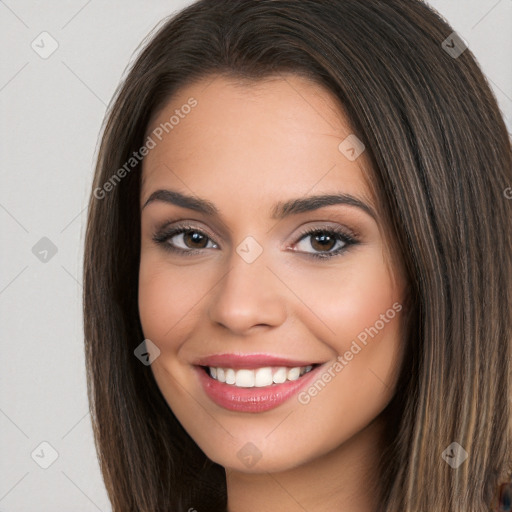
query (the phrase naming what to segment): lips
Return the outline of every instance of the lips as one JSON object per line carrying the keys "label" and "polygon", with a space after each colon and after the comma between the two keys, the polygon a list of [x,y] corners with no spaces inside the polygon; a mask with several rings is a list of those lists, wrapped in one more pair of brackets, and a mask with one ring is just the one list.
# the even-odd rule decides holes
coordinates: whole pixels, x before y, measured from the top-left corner
{"label": "lips", "polygon": [[221,407],[232,411],[257,413],[266,411],[277,407],[296,394],[311,381],[318,373],[322,363],[312,361],[291,359],[284,357],[262,354],[218,354],[199,359],[195,363],[195,369],[200,382],[205,393],[214,403]]}

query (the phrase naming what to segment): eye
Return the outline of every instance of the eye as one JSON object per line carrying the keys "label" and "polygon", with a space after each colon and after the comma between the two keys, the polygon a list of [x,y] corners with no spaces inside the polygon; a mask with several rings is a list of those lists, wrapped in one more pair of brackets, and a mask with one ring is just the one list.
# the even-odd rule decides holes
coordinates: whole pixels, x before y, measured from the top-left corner
{"label": "eye", "polygon": [[[309,229],[301,233],[298,245],[303,244],[303,248],[298,252],[304,252],[310,256],[317,258],[328,258],[339,255],[347,250],[349,246],[357,244],[358,240],[354,236],[349,234],[338,228],[328,227]],[[312,239],[308,242],[300,242],[308,238]],[[310,252],[306,250],[311,247],[315,252]]]}
{"label": "eye", "polygon": [[158,232],[153,236],[153,240],[164,247],[164,249],[170,251],[188,255],[191,254],[195,254],[201,250],[206,248],[215,248],[219,247],[214,243],[209,247],[208,246],[208,241],[211,241],[210,237],[200,230],[191,226],[178,226],[167,230],[163,230]]}

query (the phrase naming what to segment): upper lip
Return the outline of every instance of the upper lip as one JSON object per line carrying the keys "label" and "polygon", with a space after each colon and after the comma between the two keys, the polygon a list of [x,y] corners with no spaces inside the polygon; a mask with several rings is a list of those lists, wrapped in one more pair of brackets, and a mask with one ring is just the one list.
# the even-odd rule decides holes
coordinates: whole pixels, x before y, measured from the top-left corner
{"label": "upper lip", "polygon": [[251,369],[270,366],[295,367],[304,367],[310,365],[318,364],[317,362],[309,360],[307,361],[288,358],[284,356],[278,356],[266,354],[245,354],[226,353],[222,354],[217,354],[199,358],[194,364],[201,366],[241,369]]}

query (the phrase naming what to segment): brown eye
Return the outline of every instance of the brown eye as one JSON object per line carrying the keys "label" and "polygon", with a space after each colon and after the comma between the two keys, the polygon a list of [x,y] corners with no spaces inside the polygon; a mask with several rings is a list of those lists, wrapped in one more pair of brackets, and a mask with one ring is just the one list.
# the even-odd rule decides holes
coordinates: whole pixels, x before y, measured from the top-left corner
{"label": "brown eye", "polygon": [[208,242],[212,241],[210,237],[201,231],[191,227],[177,227],[172,229],[159,232],[154,235],[153,239],[157,244],[162,245],[165,250],[185,254],[194,254],[198,251],[209,248],[217,248],[216,244],[212,242],[212,245],[208,246]]}
{"label": "brown eye", "polygon": [[311,239],[311,245],[315,250],[320,251],[330,251],[336,244],[337,238],[333,236],[327,232],[318,232],[318,234],[310,235]]}
{"label": "brown eye", "polygon": [[[309,256],[324,259],[339,255],[347,250],[351,246],[359,243],[357,239],[340,229],[330,227],[328,228],[319,228],[308,230],[302,233],[296,245],[299,247],[298,251],[303,252]],[[306,241],[309,237],[310,241]]]}
{"label": "brown eye", "polygon": [[201,249],[206,247],[208,239],[208,237],[197,231],[187,231],[183,233],[183,240],[188,247],[193,249],[197,248]]}

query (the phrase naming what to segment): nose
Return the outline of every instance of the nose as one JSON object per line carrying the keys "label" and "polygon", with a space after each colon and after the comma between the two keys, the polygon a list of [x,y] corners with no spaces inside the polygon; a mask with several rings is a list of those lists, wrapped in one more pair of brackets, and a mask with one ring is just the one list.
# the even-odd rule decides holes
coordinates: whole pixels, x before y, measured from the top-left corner
{"label": "nose", "polygon": [[249,263],[235,252],[231,258],[229,268],[214,288],[209,309],[209,317],[212,322],[221,325],[235,334],[242,335],[247,334],[254,328],[264,326],[276,327],[285,321],[286,313],[286,288],[283,284],[269,267],[264,251],[256,260]]}

